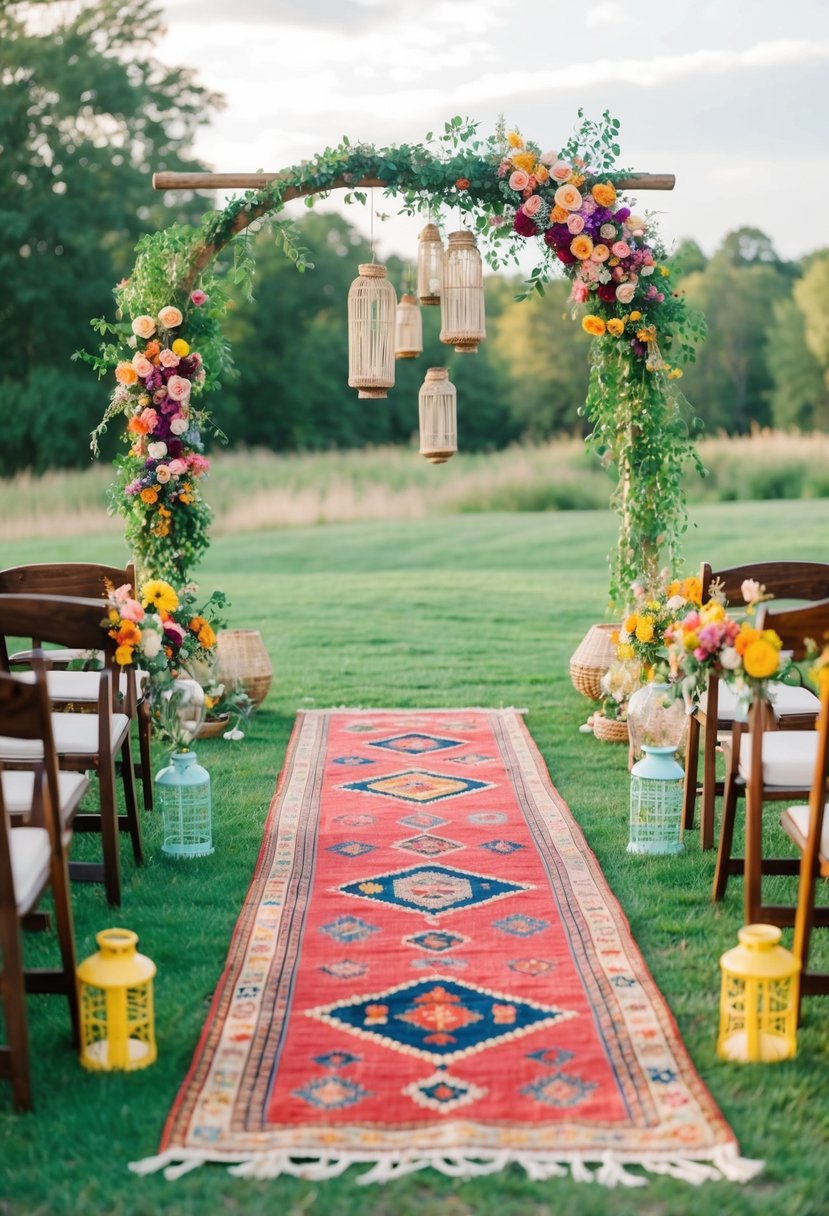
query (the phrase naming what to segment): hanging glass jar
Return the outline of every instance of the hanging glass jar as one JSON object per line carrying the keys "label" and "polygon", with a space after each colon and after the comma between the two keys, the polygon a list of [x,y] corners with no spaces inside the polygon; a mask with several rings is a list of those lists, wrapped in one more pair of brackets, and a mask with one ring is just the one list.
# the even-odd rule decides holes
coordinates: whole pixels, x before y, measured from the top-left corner
{"label": "hanging glass jar", "polygon": [[422,305],[435,306],[440,304],[443,276],[444,249],[439,230],[436,225],[430,222],[423,229],[419,235],[417,275],[417,295]]}
{"label": "hanging glass jar", "polygon": [[457,451],[456,388],[450,381],[447,368],[439,367],[428,369],[419,393],[420,452],[432,464],[444,463]]}
{"label": "hanging glass jar", "polygon": [[400,359],[407,359],[419,356],[423,350],[422,321],[420,309],[416,295],[403,294],[397,305],[396,314],[395,358]]}
{"label": "hanging glass jar", "polygon": [[443,285],[441,299],[441,320],[440,341],[455,348],[458,353],[476,353],[478,345],[486,336],[482,261],[473,234],[467,230],[450,233],[444,261]]}
{"label": "hanging glass jar", "polygon": [[387,389],[394,386],[396,293],[388,279],[385,266],[372,263],[359,265],[359,277],[353,281],[348,294],[349,386],[358,389],[358,398],[387,398]]}
{"label": "hanging glass jar", "polygon": [[627,720],[633,759],[640,758],[644,744],[653,747],[669,747],[678,751],[683,745],[687,731],[688,718],[682,698],[673,696],[669,684],[654,682],[643,685],[633,693],[628,704]]}

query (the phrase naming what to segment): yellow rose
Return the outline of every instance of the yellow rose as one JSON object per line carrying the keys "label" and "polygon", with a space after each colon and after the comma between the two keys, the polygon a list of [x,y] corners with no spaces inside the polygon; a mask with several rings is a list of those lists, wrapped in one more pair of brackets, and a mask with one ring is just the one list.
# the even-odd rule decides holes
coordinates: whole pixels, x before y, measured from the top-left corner
{"label": "yellow rose", "polygon": [[629,321],[636,322],[641,320],[642,315],[640,311],[635,310],[630,313]]}
{"label": "yellow rose", "polygon": [[593,336],[601,336],[605,334],[606,330],[606,325],[603,319],[593,314],[589,314],[582,319],[582,328],[589,334]]}
{"label": "yellow rose", "polygon": [[636,637],[638,641],[644,644],[652,642],[654,634],[654,625],[653,618],[644,614],[638,620],[635,632]]}
{"label": "yellow rose", "polygon": [[593,198],[598,205],[602,207],[610,207],[615,201],[617,196],[616,191],[612,184],[608,183],[598,183],[592,187],[591,193]]}
{"label": "yellow rose", "polygon": [[631,644],[627,643],[621,643],[617,648],[617,658],[624,661],[630,660],[634,658],[634,650]]}
{"label": "yellow rose", "polygon": [[750,642],[747,647],[743,656],[743,664],[746,674],[752,678],[761,679],[769,677],[777,672],[779,663],[779,657],[777,648],[762,636]]}
{"label": "yellow rose", "polygon": [[689,652],[694,650],[698,645],[699,639],[698,632],[694,630],[684,634],[682,639],[684,648]]}
{"label": "yellow rose", "polygon": [[180,338],[173,341],[171,348],[174,354],[182,358],[186,357],[190,352],[190,345],[184,340]]}
{"label": "yellow rose", "polygon": [[725,610],[722,604],[717,601],[712,600],[700,609],[700,618],[703,625],[722,621],[725,617]]}

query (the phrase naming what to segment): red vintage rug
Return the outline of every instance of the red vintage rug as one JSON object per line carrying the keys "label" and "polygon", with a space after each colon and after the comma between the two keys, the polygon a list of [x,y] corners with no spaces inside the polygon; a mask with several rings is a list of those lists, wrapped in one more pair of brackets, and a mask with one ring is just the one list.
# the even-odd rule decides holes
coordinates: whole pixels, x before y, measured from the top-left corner
{"label": "red vintage rug", "polygon": [[356,1162],[369,1166],[361,1181],[382,1181],[428,1166],[455,1177],[480,1175],[517,1161],[534,1180],[565,1174],[610,1184],[644,1185],[647,1170],[697,1182],[724,1177],[745,1182],[761,1165],[746,1161],[684,1050],[674,1021],[647,971],[622,913],[517,712],[509,710],[383,711],[310,711],[299,715],[269,816],[257,868],[195,1058],[167,1122],[158,1156],[132,1166],[141,1173],[164,1167],[171,1178],[207,1161],[228,1162],[240,1176],[332,1178]]}

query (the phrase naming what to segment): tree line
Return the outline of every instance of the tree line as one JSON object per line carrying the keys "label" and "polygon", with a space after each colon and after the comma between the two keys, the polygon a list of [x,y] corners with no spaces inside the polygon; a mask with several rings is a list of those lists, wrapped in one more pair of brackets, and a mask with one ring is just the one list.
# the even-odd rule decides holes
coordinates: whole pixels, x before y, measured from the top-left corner
{"label": "tree line", "polygon": [[[84,465],[89,457],[83,438],[98,422],[109,393],[71,355],[95,344],[88,319],[112,313],[111,285],[130,271],[133,245],[143,231],[198,219],[204,201],[191,195],[160,198],[148,186],[153,169],[200,167],[191,154],[193,135],[221,102],[186,71],[162,66],[148,53],[160,30],[160,14],[143,0],[92,0],[41,25],[31,24],[32,5],[9,3],[0,12],[0,273],[5,287],[0,306],[6,353],[0,371],[0,400],[4,406],[0,475]],[[551,284],[544,297],[516,302],[517,277],[489,276],[486,282],[488,339],[475,356],[456,354],[438,342],[439,309],[424,308],[424,355],[397,363],[397,383],[386,401],[363,402],[347,386],[347,292],[359,262],[371,259],[369,247],[357,229],[343,216],[309,211],[297,225],[315,269],[300,276],[264,230],[254,238],[257,266],[253,304],[238,291],[227,329],[237,370],[209,405],[231,443],[293,451],[409,442],[417,426],[417,392],[427,366],[446,365],[458,388],[460,443],[468,451],[580,430],[579,408],[585,396],[589,339],[571,318],[564,281]],[[711,259],[689,238],[675,252],[679,288],[708,318],[708,337],[680,384],[706,430],[740,434],[758,425],[829,431],[829,249],[792,264],[779,259],[767,235],[751,227],[729,234]],[[388,272],[399,293],[406,288],[412,267],[391,256]],[[146,52],[136,59],[133,34],[140,24]]]}

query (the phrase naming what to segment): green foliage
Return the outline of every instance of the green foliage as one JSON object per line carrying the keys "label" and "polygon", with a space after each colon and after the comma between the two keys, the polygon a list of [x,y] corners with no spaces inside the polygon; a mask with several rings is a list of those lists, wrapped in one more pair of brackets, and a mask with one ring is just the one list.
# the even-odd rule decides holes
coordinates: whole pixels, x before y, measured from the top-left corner
{"label": "green foliage", "polygon": [[[1,469],[61,467],[78,462],[78,434],[90,430],[101,413],[78,371],[69,365],[70,354],[87,340],[87,318],[109,308],[111,284],[120,276],[140,231],[170,222],[170,210],[161,198],[148,206],[150,172],[167,167],[198,168],[188,151],[197,126],[208,119],[217,97],[194,83],[192,72],[168,68],[153,58],[152,49],[161,29],[160,8],[141,0],[93,0],[82,5],[42,4],[34,14],[30,5],[12,2],[0,5],[0,152],[0,279],[6,285],[0,299],[0,318],[6,350],[14,352],[0,370],[0,393],[5,405],[14,404],[14,442],[0,460]],[[173,215],[193,216],[192,201],[179,199]]]}

